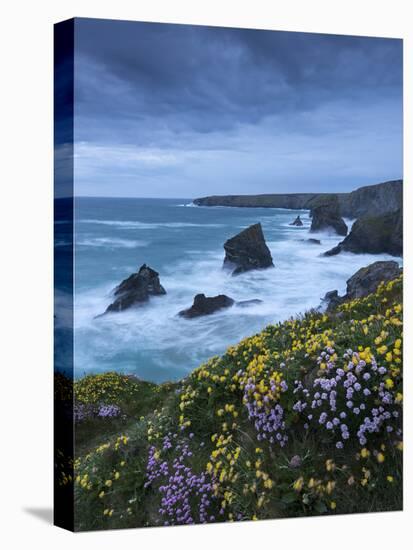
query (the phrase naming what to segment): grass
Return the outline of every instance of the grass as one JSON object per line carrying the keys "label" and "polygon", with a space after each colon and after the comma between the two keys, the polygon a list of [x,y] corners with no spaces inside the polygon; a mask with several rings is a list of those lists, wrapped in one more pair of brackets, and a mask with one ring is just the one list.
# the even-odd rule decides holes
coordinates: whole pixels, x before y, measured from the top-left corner
{"label": "grass", "polygon": [[[75,404],[84,407],[85,416],[76,423],[74,473],[61,475],[62,485],[74,482],[76,530],[85,530],[222,521],[230,521],[327,514],[395,510],[402,509],[402,277],[381,285],[374,294],[342,305],[337,311],[327,314],[314,312],[274,325],[228,349],[224,356],[212,358],[179,383],[156,385],[114,373],[86,377],[76,382],[74,388]],[[101,404],[117,406],[117,416],[101,418],[96,412]]]}

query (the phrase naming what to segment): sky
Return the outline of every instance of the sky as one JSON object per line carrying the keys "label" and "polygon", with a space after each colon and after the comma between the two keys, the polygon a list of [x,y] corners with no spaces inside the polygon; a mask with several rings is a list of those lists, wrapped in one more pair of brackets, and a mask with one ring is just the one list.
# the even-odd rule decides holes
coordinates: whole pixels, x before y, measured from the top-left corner
{"label": "sky", "polygon": [[[74,172],[77,195],[94,196],[193,198],[213,194],[229,194],[346,191],[365,185],[402,177],[402,40],[197,26],[86,19],[75,19],[75,75]],[[64,151],[64,140],[57,146]]]}

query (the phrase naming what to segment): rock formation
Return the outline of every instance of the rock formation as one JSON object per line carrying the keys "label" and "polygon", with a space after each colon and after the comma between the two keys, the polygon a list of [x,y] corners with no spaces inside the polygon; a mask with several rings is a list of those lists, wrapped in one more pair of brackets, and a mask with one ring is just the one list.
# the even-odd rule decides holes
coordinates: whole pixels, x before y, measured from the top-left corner
{"label": "rock formation", "polygon": [[339,235],[346,236],[348,231],[347,226],[340,215],[339,202],[336,195],[328,195],[330,196],[320,197],[313,206],[311,211],[312,222],[310,232],[325,230],[334,230]]}
{"label": "rock formation", "polygon": [[295,219],[295,220],[288,225],[292,226],[296,226],[299,227],[303,226],[303,223],[300,217],[300,215],[298,215]]}
{"label": "rock formation", "polygon": [[119,312],[134,306],[143,304],[148,301],[150,296],[157,296],[166,294],[165,290],[160,283],[159,274],[144,263],[140,268],[138,272],[131,275],[120,283],[114,290],[115,301],[106,308],[105,313],[114,312]]}
{"label": "rock formation", "polygon": [[272,267],[274,266],[270,251],[266,244],[261,225],[262,224],[258,223],[247,228],[225,242],[224,247],[226,253],[224,261],[224,267],[228,267],[233,270],[231,275],[236,275],[251,270]]}
{"label": "rock formation", "polygon": [[234,300],[225,295],[220,295],[212,297],[206,297],[205,294],[197,294],[194,299],[193,304],[190,308],[180,311],[178,315],[185,318],[189,319],[201,316],[209,315],[214,313],[217,311],[230,307],[234,304]]}
{"label": "rock formation", "polygon": [[403,216],[401,210],[377,216],[367,216],[359,218],[353,225],[349,235],[340,243],[335,247],[324,254],[328,256],[336,255],[342,251],[346,251],[356,253],[370,253],[374,254],[383,253],[387,253],[396,256],[402,256],[403,252]]}
{"label": "rock formation", "polygon": [[377,288],[381,282],[391,280],[396,278],[400,275],[402,271],[397,262],[393,261],[378,261],[358,270],[347,282],[346,294],[340,298],[337,290],[331,291],[326,294],[323,300],[328,304],[327,309],[330,310],[334,309],[343,302],[364,297],[376,291]]}
{"label": "rock formation", "polygon": [[396,261],[377,261],[357,271],[347,282],[347,291],[345,297],[346,299],[350,300],[363,297],[375,292],[380,282],[394,279],[400,275],[401,269]]}

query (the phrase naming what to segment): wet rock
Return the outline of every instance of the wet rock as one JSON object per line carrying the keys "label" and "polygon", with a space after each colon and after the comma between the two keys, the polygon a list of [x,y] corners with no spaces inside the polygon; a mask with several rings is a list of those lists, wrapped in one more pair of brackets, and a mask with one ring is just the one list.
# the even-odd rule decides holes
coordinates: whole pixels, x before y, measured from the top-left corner
{"label": "wet rock", "polygon": [[300,215],[298,215],[295,219],[295,220],[288,225],[292,226],[296,226],[299,227],[303,226],[303,223],[300,217]]}
{"label": "wet rock", "polygon": [[225,295],[220,295],[212,297],[206,297],[205,294],[199,294],[195,296],[193,304],[190,308],[180,311],[178,315],[188,319],[212,314],[222,309],[229,308],[235,303],[233,299]]}
{"label": "wet rock", "polygon": [[370,253],[374,254],[385,253],[400,257],[403,253],[403,217],[401,209],[397,211],[377,216],[367,216],[359,218],[353,225],[349,235],[340,243],[335,247],[324,254],[326,256],[331,256],[344,251],[355,253]]}
{"label": "wet rock", "polygon": [[327,304],[327,310],[331,310],[334,309],[343,302],[343,298],[339,296],[337,289],[326,293],[322,301]]}
{"label": "wet rock", "polygon": [[327,195],[319,198],[313,206],[311,212],[312,222],[310,230],[312,232],[323,230],[332,230],[339,235],[346,236],[348,231],[347,225],[345,223],[340,214],[338,197],[335,195]]}
{"label": "wet rock", "polygon": [[251,270],[273,267],[273,262],[270,251],[265,241],[261,224],[257,223],[247,228],[225,242],[224,247],[226,253],[224,261],[224,266],[232,270],[232,275],[236,275]]}
{"label": "wet rock", "polygon": [[165,295],[166,291],[160,283],[159,274],[144,263],[140,268],[138,272],[131,275],[117,286],[114,291],[115,301],[106,308],[105,313],[123,311],[129,308],[140,305],[149,301],[149,296],[156,296]]}

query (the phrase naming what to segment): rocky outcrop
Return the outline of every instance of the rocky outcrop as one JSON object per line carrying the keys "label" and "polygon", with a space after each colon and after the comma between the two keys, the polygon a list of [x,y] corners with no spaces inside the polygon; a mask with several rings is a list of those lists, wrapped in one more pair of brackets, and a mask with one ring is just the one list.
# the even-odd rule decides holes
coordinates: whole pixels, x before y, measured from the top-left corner
{"label": "rocky outcrop", "polygon": [[340,297],[337,290],[335,290],[327,292],[322,300],[327,306],[327,310],[332,311],[330,310],[334,309],[344,301],[343,297]]}
{"label": "rocky outcrop", "polygon": [[114,291],[115,301],[106,308],[105,313],[123,311],[134,306],[141,305],[149,300],[149,296],[156,296],[165,295],[166,291],[160,283],[159,274],[144,263],[140,268],[138,272],[131,275],[117,286]]}
{"label": "rocky outcrop", "polygon": [[391,280],[396,278],[401,274],[401,269],[396,261],[378,261],[358,270],[347,282],[347,291],[344,299],[353,300],[351,299],[361,298],[376,291],[377,288],[381,282]]}
{"label": "rocky outcrop", "polygon": [[257,223],[247,228],[225,242],[224,247],[226,253],[224,261],[224,266],[232,270],[232,275],[236,275],[251,270],[272,267],[274,266],[270,251],[265,241],[261,224]]}
{"label": "rocky outcrop", "polygon": [[312,223],[310,231],[313,232],[324,230],[332,230],[342,236],[346,236],[348,231],[347,226],[341,216],[340,217],[339,203],[336,195],[331,195],[327,196],[321,197],[315,202],[311,210]]}
{"label": "rocky outcrop", "polygon": [[193,304],[190,308],[180,311],[178,315],[185,318],[189,319],[201,316],[210,315],[222,309],[231,307],[234,303],[233,299],[225,295],[220,295],[212,297],[206,297],[205,294],[199,294],[195,296]]}
{"label": "rocky outcrop", "polygon": [[[375,215],[402,209],[402,180],[394,180],[386,182],[359,188],[349,193],[338,193],[334,195],[338,198],[340,216],[353,219],[367,215]],[[314,203],[320,198],[332,196],[324,193],[297,193],[293,194],[276,194],[211,196],[195,199],[193,203],[199,206],[259,207],[270,208],[303,209],[311,209]]]}
{"label": "rocky outcrop", "polygon": [[374,254],[385,253],[396,256],[402,256],[403,252],[403,219],[402,210],[378,216],[366,216],[359,219],[354,223],[348,236],[340,243],[335,247],[324,254],[327,256],[332,256],[344,251],[355,253],[370,253]]}
{"label": "rocky outcrop", "polygon": [[300,215],[298,215],[295,219],[295,220],[288,225],[292,226],[296,226],[299,227],[303,226],[303,223],[300,217]]}
{"label": "rocky outcrop", "polygon": [[358,270],[347,282],[346,294],[340,297],[337,290],[331,291],[326,294],[323,301],[327,302],[327,309],[330,310],[334,309],[343,302],[364,297],[376,291],[380,283],[398,278],[402,271],[397,262],[393,261],[378,261]]}

